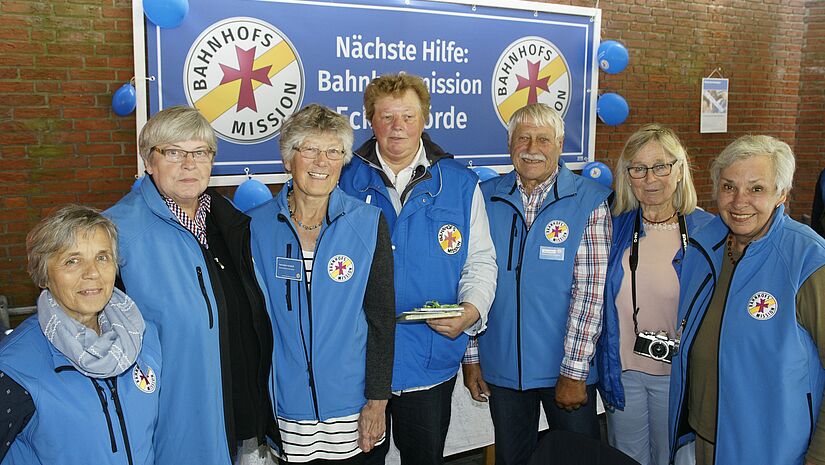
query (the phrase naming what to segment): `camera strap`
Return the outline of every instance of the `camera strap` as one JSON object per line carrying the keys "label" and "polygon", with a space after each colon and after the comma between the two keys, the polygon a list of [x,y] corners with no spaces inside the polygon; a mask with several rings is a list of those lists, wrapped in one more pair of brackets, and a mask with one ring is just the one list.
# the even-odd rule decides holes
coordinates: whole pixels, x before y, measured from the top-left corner
{"label": "camera strap", "polygon": [[[639,254],[639,243],[641,230],[642,212],[641,208],[639,208],[636,216],[632,238],[631,249],[629,256],[629,262],[631,273],[631,284],[633,311],[634,334],[639,334],[637,316],[639,309],[637,302],[636,279],[636,271],[638,266]],[[681,246],[684,254],[686,252],[688,243],[688,236],[685,216],[679,213],[677,218],[680,232]]]}

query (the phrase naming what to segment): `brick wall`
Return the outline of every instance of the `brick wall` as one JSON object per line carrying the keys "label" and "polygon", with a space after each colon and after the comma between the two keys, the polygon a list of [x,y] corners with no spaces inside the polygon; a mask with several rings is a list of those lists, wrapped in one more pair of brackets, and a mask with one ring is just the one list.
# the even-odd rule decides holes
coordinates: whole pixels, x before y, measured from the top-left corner
{"label": "brick wall", "polygon": [[132,76],[132,43],[131,2],[127,0],[3,0],[0,4],[0,210],[0,292],[9,298],[11,306],[33,305],[37,292],[25,272],[25,235],[37,220],[56,206],[72,202],[105,208],[118,199],[131,184],[135,170],[134,117],[120,118],[110,112],[111,94]]}
{"label": "brick wall", "polygon": [[793,200],[797,212],[810,214],[813,197],[813,190],[819,174],[825,167],[825,0],[807,0],[806,5],[805,30],[800,75],[800,97],[795,148],[797,159],[797,172],[795,176],[795,192]]}
{"label": "brick wall", "polygon": [[[825,137],[825,78],[825,1],[775,0],[760,2],[741,0],[702,0],[680,1],[629,0],[603,2],[602,38],[622,40],[630,50],[631,65],[621,75],[601,75],[600,89],[622,93],[632,108],[627,123],[617,127],[598,126],[597,158],[612,165],[628,135],[642,124],[654,121],[673,126],[680,134],[694,159],[697,184],[702,206],[712,208],[707,168],[712,159],[732,138],[747,133],[766,133],[780,137],[795,146],[800,158],[796,187],[791,197],[791,212],[796,218],[809,211],[815,175],[825,165],[821,140]],[[37,292],[25,273],[24,236],[33,224],[53,207],[75,201],[104,208],[116,201],[131,185],[135,171],[134,117],[115,117],[110,110],[111,94],[132,76],[131,2],[127,0],[4,0],[0,2],[0,240],[0,293],[9,297],[12,306],[33,305]],[[731,81],[729,134],[700,135],[698,115],[701,79],[718,66]],[[592,7],[595,2],[570,1],[561,3]]]}

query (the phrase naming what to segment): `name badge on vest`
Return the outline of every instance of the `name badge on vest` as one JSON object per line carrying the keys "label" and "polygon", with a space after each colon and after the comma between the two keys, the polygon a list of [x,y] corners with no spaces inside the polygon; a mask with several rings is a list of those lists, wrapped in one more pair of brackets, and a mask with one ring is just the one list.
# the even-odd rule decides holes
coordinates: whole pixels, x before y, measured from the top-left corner
{"label": "name badge on vest", "polygon": [[282,257],[276,257],[276,278],[292,280],[298,281],[302,281],[303,273],[303,264],[301,260]]}
{"label": "name badge on vest", "polygon": [[563,261],[565,253],[565,249],[561,247],[554,247],[540,246],[540,254],[539,258],[542,260]]}

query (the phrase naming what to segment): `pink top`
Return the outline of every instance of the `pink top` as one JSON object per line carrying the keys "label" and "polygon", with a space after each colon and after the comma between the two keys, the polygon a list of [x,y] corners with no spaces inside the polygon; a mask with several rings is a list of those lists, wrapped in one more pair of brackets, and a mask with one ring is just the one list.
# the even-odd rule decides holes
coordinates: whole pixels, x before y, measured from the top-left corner
{"label": "pink top", "polygon": [[[656,225],[644,224],[645,236],[639,240],[639,259],[636,275],[637,303],[640,310],[637,316],[639,332],[644,331],[658,332],[665,329],[672,339],[675,334],[679,294],[679,283],[672,261],[680,245],[680,236],[677,222],[664,225]],[[624,273],[620,290],[616,298],[620,332],[620,353],[622,364],[622,370],[635,370],[654,375],[670,375],[670,364],[639,355],[633,352],[636,335],[633,323],[631,273],[629,263],[630,246],[624,251],[622,262]]]}

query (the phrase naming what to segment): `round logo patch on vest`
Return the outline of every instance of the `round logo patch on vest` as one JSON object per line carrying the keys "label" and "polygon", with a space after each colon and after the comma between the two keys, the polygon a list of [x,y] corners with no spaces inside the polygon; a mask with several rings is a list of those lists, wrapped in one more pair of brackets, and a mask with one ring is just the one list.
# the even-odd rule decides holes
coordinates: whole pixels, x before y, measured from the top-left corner
{"label": "round logo patch on vest", "polygon": [[142,392],[150,394],[156,390],[156,376],[152,368],[147,366],[147,371],[144,373],[137,364],[136,364],[133,370],[132,375],[134,383]]}
{"label": "round logo patch on vest", "polygon": [[450,255],[457,253],[460,249],[463,241],[461,234],[457,226],[452,224],[444,224],[439,230],[437,240],[442,250],[446,253]]}
{"label": "round logo patch on vest", "polygon": [[559,244],[565,241],[568,237],[569,233],[569,229],[565,222],[558,220],[552,220],[546,225],[545,230],[545,236],[550,242],[555,244]]}
{"label": "round logo patch on vest", "polygon": [[748,312],[751,317],[758,320],[767,320],[773,317],[776,313],[778,309],[777,301],[773,295],[764,291],[759,291],[750,298],[748,304]]}
{"label": "round logo patch on vest", "polygon": [[335,282],[344,282],[350,279],[354,273],[354,263],[347,255],[336,255],[329,260],[328,265],[328,274]]}

